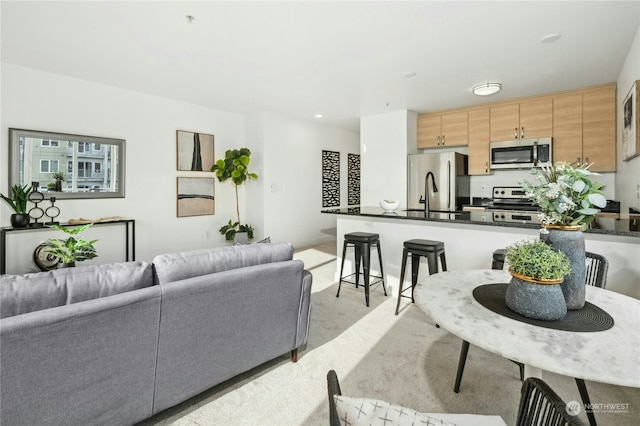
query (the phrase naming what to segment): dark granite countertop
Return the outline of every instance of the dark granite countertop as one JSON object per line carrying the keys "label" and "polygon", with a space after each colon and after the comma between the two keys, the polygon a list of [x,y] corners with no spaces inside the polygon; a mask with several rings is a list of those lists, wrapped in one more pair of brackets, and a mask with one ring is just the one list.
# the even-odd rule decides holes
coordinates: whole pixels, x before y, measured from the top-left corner
{"label": "dark granite countertop", "polygon": [[[427,219],[423,211],[409,211],[398,209],[393,212],[385,212],[382,208],[373,206],[356,206],[322,210],[322,213],[343,215],[384,218],[390,219],[439,222],[458,224],[464,224],[518,228],[540,229],[540,224],[506,222],[493,222],[492,212],[460,212],[456,213],[432,212]],[[585,233],[601,234],[634,237],[640,237],[640,217],[629,219],[597,218]]]}

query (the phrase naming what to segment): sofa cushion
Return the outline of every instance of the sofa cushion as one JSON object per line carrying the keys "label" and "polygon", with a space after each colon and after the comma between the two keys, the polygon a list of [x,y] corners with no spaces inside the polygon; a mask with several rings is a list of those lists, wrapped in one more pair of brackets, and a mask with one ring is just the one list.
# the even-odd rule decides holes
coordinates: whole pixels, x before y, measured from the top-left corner
{"label": "sofa cushion", "polygon": [[153,261],[156,284],[162,284],[233,269],[275,262],[287,261],[293,259],[293,246],[288,243],[266,243],[246,245],[229,246],[158,255]]}
{"label": "sofa cushion", "polygon": [[152,265],[146,262],[126,262],[112,264],[83,266],[54,270],[46,272],[8,276],[0,279],[0,319],[21,314],[113,295],[147,287],[153,285]]}

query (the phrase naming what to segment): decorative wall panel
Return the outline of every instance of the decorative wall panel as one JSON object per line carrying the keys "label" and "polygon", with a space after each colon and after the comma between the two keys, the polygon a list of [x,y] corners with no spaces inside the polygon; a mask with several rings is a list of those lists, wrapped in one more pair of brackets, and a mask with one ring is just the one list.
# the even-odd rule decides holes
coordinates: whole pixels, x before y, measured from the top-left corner
{"label": "decorative wall panel", "polygon": [[361,163],[359,154],[348,154],[348,177],[347,175],[348,183],[348,205],[360,205],[360,193],[361,195],[360,186],[360,167]]}
{"label": "decorative wall panel", "polygon": [[340,205],[340,153],[335,151],[329,151],[323,150],[322,155],[322,207],[335,207]]}

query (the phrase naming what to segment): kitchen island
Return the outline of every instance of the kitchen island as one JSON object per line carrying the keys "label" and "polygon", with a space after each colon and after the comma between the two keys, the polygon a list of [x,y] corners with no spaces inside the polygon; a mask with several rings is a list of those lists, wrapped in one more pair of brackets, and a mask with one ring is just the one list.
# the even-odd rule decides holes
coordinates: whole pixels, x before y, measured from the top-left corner
{"label": "kitchen island", "polygon": [[[387,286],[393,295],[397,295],[403,242],[415,238],[444,241],[448,270],[485,269],[491,266],[493,251],[521,240],[538,238],[540,225],[528,223],[510,222],[493,222],[492,213],[479,211],[451,213],[431,212],[427,218],[422,210],[405,211],[401,209],[391,212],[386,212],[378,206],[361,206],[322,210],[326,214],[335,214],[337,219],[337,256],[342,257],[343,234],[353,232],[372,232],[380,235]],[[609,261],[609,276],[611,284],[607,289],[640,299],[640,243],[640,219],[617,219],[604,217],[597,218],[592,228],[585,232],[585,245],[587,251],[604,255]],[[345,274],[353,269],[353,256],[350,252],[345,262]],[[426,262],[420,266],[420,280],[429,273]],[[383,293],[376,288],[371,297],[379,297]],[[377,273],[375,261],[371,268]],[[338,275],[340,262],[337,262],[338,269],[335,274]]]}

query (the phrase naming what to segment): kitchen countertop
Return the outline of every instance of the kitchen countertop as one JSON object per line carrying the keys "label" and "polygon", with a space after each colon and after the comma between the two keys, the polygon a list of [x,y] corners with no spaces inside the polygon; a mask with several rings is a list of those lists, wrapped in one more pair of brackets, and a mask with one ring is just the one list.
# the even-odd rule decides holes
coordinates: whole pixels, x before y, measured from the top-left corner
{"label": "kitchen countertop", "polygon": [[[491,212],[469,212],[465,211],[459,213],[431,212],[427,218],[422,210],[409,211],[398,209],[393,212],[385,212],[382,208],[373,206],[356,206],[343,208],[325,209],[321,213],[354,216],[375,217],[389,219],[438,222],[457,224],[469,224],[474,225],[537,229],[541,228],[540,224],[509,222],[493,222]],[[640,237],[640,218],[636,217],[631,219],[617,219],[604,217],[596,219],[585,233],[601,234],[634,237]]]}

